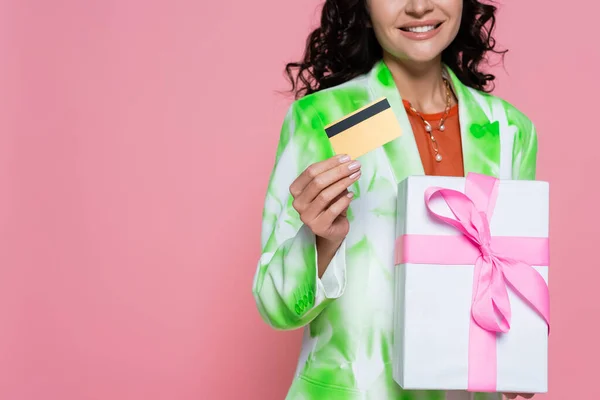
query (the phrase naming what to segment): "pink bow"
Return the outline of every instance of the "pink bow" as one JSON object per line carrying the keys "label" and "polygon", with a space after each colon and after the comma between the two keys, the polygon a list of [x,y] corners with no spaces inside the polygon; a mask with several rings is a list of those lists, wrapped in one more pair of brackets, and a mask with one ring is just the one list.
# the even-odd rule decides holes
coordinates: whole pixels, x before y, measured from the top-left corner
{"label": "pink bow", "polygon": [[[483,175],[469,174],[466,191],[486,210],[477,209],[475,201],[464,194],[455,190],[431,187],[425,193],[425,203],[430,213],[439,220],[456,228],[479,249],[480,255],[475,262],[474,283],[474,290],[472,304],[472,316],[479,326],[487,331],[507,333],[510,329],[511,311],[507,288],[507,283],[549,323],[549,294],[547,285],[542,276],[529,264],[507,256],[494,250],[489,222],[497,196],[499,180]],[[434,212],[431,207],[431,199],[437,195],[441,195],[457,219],[448,218]]]}

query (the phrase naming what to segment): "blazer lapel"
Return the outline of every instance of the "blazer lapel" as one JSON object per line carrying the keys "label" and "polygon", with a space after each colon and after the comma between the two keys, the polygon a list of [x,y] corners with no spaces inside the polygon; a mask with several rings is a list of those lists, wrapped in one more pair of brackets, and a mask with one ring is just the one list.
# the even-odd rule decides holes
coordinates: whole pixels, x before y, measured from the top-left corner
{"label": "blazer lapel", "polygon": [[500,173],[500,167],[501,147],[500,134],[503,127],[498,120],[491,96],[465,86],[457,77],[450,68],[446,67],[445,71],[450,78],[452,88],[458,100],[464,170],[465,174],[472,172],[498,177]]}
{"label": "blazer lapel", "polygon": [[391,73],[383,61],[379,61],[373,68],[368,77],[368,82],[373,98],[377,99],[382,97],[386,97],[399,123],[402,130],[402,135],[390,142],[384,145],[383,148],[395,177],[397,184],[408,176],[415,175],[424,175],[424,170],[409,119]]}

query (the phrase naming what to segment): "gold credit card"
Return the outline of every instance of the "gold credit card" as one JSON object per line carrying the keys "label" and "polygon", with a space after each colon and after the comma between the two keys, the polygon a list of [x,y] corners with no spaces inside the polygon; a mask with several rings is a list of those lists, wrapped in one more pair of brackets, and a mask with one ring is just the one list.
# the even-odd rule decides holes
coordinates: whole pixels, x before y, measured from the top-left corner
{"label": "gold credit card", "polygon": [[360,109],[325,127],[325,131],[336,154],[347,154],[353,159],[369,152],[401,136],[402,130],[390,105],[386,98],[382,98]]}

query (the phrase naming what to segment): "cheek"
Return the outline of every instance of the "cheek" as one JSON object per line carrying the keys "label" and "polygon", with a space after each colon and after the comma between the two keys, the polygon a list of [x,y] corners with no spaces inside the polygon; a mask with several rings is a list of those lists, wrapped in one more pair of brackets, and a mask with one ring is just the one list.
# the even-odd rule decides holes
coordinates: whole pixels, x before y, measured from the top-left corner
{"label": "cheek", "polygon": [[463,0],[444,0],[442,7],[451,18],[456,21],[456,25],[460,25],[463,9]]}
{"label": "cheek", "polygon": [[396,46],[395,41],[392,30],[389,25],[382,24],[381,21],[376,22],[374,20],[372,28],[378,43],[385,50],[389,51]]}
{"label": "cheek", "polygon": [[443,9],[452,14],[454,14],[452,16],[456,17],[462,13],[463,5],[463,0],[435,0],[437,6]]}
{"label": "cheek", "polygon": [[388,29],[394,25],[395,17],[398,13],[397,6],[398,1],[380,0],[368,0],[367,3],[368,10],[373,26],[377,26],[379,31],[380,30]]}
{"label": "cheek", "polygon": [[398,14],[397,5],[400,1],[380,0],[372,0],[368,3],[370,4],[369,11],[373,30],[377,39],[381,46],[385,48],[390,46],[394,41],[393,37],[395,29],[396,17]]}
{"label": "cheek", "polygon": [[461,15],[459,14],[458,18],[455,20],[451,34],[452,38],[453,41],[455,37],[456,37],[460,29],[461,21]]}
{"label": "cheek", "polygon": [[463,5],[462,1],[460,1],[457,6],[455,10],[455,15],[454,13],[457,23],[457,24],[459,27],[462,19],[463,9]]}
{"label": "cheek", "polygon": [[463,6],[463,0],[439,0],[438,5],[450,19],[452,22],[451,30],[449,31],[452,40],[455,38],[460,28],[462,18]]}

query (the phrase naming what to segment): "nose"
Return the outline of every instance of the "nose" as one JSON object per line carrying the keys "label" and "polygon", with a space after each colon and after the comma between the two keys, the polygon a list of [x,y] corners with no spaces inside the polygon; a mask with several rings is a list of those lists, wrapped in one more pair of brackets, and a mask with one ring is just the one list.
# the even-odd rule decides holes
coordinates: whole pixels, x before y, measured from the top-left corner
{"label": "nose", "polygon": [[408,0],[405,10],[406,13],[416,18],[420,18],[433,10],[433,2],[430,0]]}

